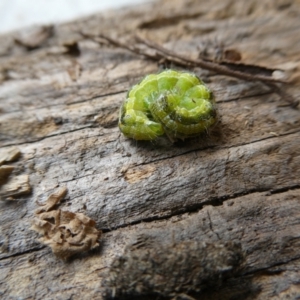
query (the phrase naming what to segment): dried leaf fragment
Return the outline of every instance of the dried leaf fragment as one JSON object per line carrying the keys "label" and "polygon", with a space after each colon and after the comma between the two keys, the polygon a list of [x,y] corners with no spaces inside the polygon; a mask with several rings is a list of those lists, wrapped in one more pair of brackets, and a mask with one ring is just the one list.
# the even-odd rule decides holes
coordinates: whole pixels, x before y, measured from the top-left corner
{"label": "dried leaf fragment", "polygon": [[37,217],[35,218],[31,229],[42,235],[39,241],[44,244],[50,247],[55,255],[63,259],[66,259],[76,254],[93,249],[99,246],[99,242],[102,232],[95,228],[96,223],[93,220],[81,213],[75,213],[58,209],[53,211],[54,206],[62,200],[67,193],[67,188],[63,187],[55,193],[50,195],[43,207],[35,211]]}
{"label": "dried leaf fragment", "polygon": [[0,149],[0,200],[14,200],[14,198],[27,194],[31,193],[31,187],[29,183],[29,175],[22,175],[16,176],[9,178],[12,172],[14,171],[15,167],[10,165],[3,165],[3,164],[15,161],[20,157],[21,153],[19,149],[15,147],[5,149]]}
{"label": "dried leaf fragment", "polygon": [[35,213],[35,214],[39,214],[43,212],[47,212],[53,209],[55,205],[59,203],[66,195],[67,193],[67,188],[65,187],[63,187],[56,192],[50,195],[45,203],[43,204],[38,203],[38,205],[42,206],[42,207],[36,210]]}

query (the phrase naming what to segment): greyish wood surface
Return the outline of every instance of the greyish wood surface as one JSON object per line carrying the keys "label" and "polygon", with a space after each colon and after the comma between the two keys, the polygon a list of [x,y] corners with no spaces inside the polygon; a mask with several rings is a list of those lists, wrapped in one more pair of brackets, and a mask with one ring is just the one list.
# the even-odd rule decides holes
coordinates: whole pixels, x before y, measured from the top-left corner
{"label": "greyish wood surface", "polygon": [[[197,69],[193,70],[206,80],[215,94],[219,109],[220,121],[208,140],[198,139],[173,145],[166,141],[161,144],[131,141],[122,136],[117,127],[118,110],[128,88],[146,74],[159,71],[157,63],[129,53],[125,50],[83,39],[77,32],[81,30],[91,34],[99,32],[124,38],[138,32],[174,50],[196,57],[203,42],[215,40],[241,52],[243,62],[282,70],[295,84],[285,89],[299,100],[300,64],[300,1],[203,1],[170,0],[119,11],[114,11],[54,27],[36,49],[30,51],[19,42],[15,42],[16,33],[0,37],[0,144],[2,150],[17,146],[23,155],[13,164],[13,176],[29,175],[32,193],[13,200],[0,202],[1,246],[0,294],[2,299],[101,299],[103,277],[113,259],[142,234],[153,236],[160,244],[194,239],[201,241],[236,241],[241,243],[246,256],[242,272],[218,289],[208,289],[200,295],[202,299],[300,299],[300,129],[300,111],[286,105],[285,101],[261,83],[247,82]],[[100,249],[76,258],[66,263],[55,257],[48,248],[38,242],[36,233],[29,230],[37,201],[44,201],[60,186],[67,186],[69,193],[61,207],[74,212],[82,212],[97,221],[97,227],[105,231]],[[65,45],[78,41],[80,53],[67,53]]]}

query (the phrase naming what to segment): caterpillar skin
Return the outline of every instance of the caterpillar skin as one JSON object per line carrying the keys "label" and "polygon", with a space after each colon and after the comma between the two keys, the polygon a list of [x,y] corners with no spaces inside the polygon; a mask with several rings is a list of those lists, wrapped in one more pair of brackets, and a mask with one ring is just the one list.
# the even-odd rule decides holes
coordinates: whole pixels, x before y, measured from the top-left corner
{"label": "caterpillar skin", "polygon": [[195,75],[191,73],[167,70],[157,74],[151,74],[146,77],[129,91],[126,99],[121,106],[119,120],[119,127],[125,136],[137,140],[153,140],[165,134],[172,140],[179,138],[183,139],[196,136],[209,128],[216,122],[217,118],[215,103],[212,93],[200,79]]}

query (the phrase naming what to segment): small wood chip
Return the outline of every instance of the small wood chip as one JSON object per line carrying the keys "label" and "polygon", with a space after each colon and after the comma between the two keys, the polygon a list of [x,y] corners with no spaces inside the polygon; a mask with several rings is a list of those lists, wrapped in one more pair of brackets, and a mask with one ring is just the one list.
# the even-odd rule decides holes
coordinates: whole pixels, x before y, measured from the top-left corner
{"label": "small wood chip", "polygon": [[14,167],[9,165],[4,165],[0,166],[0,185],[3,184],[3,183],[8,177],[12,172],[14,169]]}
{"label": "small wood chip", "polygon": [[0,192],[0,199],[3,200],[14,200],[15,197],[17,197],[28,194],[31,192],[31,187],[29,181],[29,176],[25,174],[26,175],[13,176],[15,177],[10,178],[8,182],[1,187]]}
{"label": "small wood chip", "polygon": [[0,149],[0,165],[10,162],[15,161],[20,157],[21,153],[19,149],[15,147],[7,149]]}

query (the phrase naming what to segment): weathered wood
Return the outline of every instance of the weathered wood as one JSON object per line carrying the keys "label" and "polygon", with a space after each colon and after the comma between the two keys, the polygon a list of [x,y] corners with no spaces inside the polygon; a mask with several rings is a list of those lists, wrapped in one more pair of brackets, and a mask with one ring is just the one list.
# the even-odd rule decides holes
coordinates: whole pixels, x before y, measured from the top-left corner
{"label": "weathered wood", "polygon": [[[165,139],[154,143],[130,141],[122,136],[117,127],[118,110],[128,88],[147,74],[159,70],[158,64],[121,49],[83,39],[78,30],[90,33],[103,32],[126,39],[134,32],[139,32],[176,51],[197,57],[200,45],[209,39],[220,41],[206,44],[214,52],[220,43],[241,53],[243,62],[279,69],[296,84],[300,80],[300,45],[298,35],[300,24],[300,4],[296,1],[209,1],[166,1],[108,13],[54,27],[51,35],[33,50],[14,42],[15,33],[0,37],[0,146],[2,151],[18,148],[22,154],[17,161],[8,163],[15,168],[9,176],[15,178],[28,175],[32,194],[17,197],[12,201],[0,201],[0,293],[3,299],[100,299],[103,288],[102,281],[113,259],[141,235],[149,235],[158,243],[169,243],[193,240],[213,242],[220,241],[232,241],[241,243],[246,259],[241,272],[217,289],[208,289],[199,295],[202,299],[230,299],[234,298],[265,299],[296,299],[300,294],[300,254],[300,150],[300,111],[288,106],[285,101],[261,83],[243,81],[195,69],[214,92],[218,106],[220,121],[209,137],[190,140],[173,145]],[[50,250],[37,242],[37,234],[29,230],[38,201],[44,201],[60,186],[67,186],[69,193],[60,208],[75,212],[81,212],[95,220],[98,228],[105,231],[100,249],[79,256],[66,263],[55,257]],[[283,88],[296,98],[300,96],[298,85],[290,85]]]}

